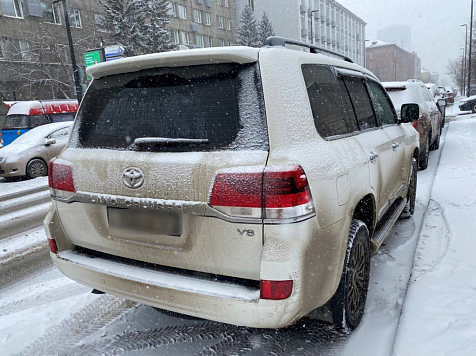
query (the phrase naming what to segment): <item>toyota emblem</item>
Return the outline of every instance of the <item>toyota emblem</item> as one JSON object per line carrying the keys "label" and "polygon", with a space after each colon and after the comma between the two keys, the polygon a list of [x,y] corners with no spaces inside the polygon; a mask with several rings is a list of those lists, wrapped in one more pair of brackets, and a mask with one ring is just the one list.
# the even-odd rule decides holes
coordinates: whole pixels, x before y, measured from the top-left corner
{"label": "toyota emblem", "polygon": [[126,187],[133,189],[137,189],[139,188],[143,185],[144,181],[144,176],[143,172],[138,168],[133,167],[125,169],[122,175],[122,181]]}

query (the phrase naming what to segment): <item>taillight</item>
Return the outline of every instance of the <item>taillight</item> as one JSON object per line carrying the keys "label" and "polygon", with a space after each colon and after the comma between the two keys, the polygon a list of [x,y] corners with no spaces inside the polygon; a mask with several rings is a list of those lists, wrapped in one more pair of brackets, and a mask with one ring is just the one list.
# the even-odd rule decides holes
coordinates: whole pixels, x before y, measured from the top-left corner
{"label": "taillight", "polygon": [[240,168],[218,172],[214,180],[209,203],[214,208],[230,216],[265,219],[292,219],[308,215],[315,211],[307,178],[301,166],[297,165],[287,165],[283,166],[272,166],[264,168]]}
{"label": "taillight", "polygon": [[260,299],[279,300],[287,299],[291,295],[293,287],[293,280],[277,281],[261,280],[260,285]]}
{"label": "taillight", "polygon": [[68,197],[75,193],[76,191],[74,183],[73,170],[72,164],[70,162],[60,159],[54,159],[49,162],[48,177],[49,185],[52,196],[64,198]]}
{"label": "taillight", "polygon": [[415,120],[412,124],[412,125],[415,129],[418,123],[418,120]]}
{"label": "taillight", "polygon": [[48,242],[51,253],[52,251],[55,254],[59,253],[58,252],[56,241],[53,239],[48,238]]}

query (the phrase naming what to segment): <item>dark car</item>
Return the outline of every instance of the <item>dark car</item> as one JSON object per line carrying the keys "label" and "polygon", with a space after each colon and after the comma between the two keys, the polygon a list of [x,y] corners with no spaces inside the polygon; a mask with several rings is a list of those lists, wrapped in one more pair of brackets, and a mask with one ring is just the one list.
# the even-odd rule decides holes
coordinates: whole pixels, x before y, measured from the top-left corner
{"label": "dark car", "polygon": [[460,111],[470,111],[474,113],[476,113],[476,94],[475,96],[471,96],[467,98],[460,101],[459,107]]}

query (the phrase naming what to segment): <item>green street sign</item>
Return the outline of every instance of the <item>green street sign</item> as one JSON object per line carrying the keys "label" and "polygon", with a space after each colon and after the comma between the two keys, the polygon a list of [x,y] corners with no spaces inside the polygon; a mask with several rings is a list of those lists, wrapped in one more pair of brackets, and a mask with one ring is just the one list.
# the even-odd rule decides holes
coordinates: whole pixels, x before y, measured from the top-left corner
{"label": "green street sign", "polygon": [[[96,50],[92,50],[85,52],[84,57],[85,67],[87,68],[93,65],[104,62],[104,50],[102,49],[94,49]],[[88,75],[87,78],[89,80],[93,79]]]}

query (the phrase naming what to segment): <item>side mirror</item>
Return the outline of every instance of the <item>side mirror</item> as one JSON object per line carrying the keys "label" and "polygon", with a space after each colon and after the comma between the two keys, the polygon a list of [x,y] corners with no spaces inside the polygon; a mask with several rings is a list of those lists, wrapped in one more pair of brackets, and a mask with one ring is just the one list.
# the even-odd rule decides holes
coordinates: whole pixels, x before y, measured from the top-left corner
{"label": "side mirror", "polygon": [[401,108],[401,122],[404,123],[412,123],[418,120],[420,115],[420,109],[418,104],[403,104]]}
{"label": "side mirror", "polygon": [[444,99],[438,99],[438,105],[441,107],[448,105],[447,104],[446,100]]}
{"label": "side mirror", "polygon": [[54,139],[50,139],[52,138],[48,139],[47,140],[45,144],[45,146],[50,146],[48,145],[56,144],[56,140]]}

